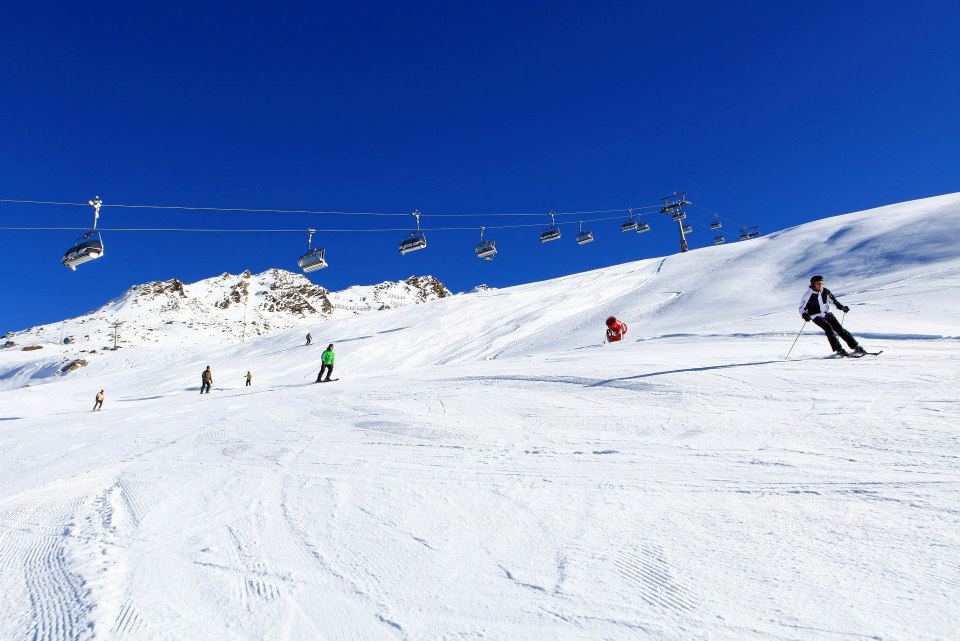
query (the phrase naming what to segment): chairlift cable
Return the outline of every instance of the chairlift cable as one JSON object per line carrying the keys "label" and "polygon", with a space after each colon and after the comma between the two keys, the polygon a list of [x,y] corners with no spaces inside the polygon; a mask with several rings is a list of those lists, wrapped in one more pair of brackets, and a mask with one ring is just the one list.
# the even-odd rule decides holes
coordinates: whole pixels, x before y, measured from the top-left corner
{"label": "chairlift cable", "polygon": [[[103,203],[104,208],[171,210],[234,213],[266,213],[353,216],[404,217],[410,213],[352,211],[289,209],[205,207],[178,205],[125,204],[113,203]],[[477,212],[473,213],[421,213],[421,217],[454,218],[503,217],[542,217],[543,213],[515,212]],[[89,206],[89,202],[43,201],[38,200],[0,199],[1,204],[23,204],[65,206]],[[583,215],[624,212],[628,209],[615,209],[555,212],[557,216],[574,215]],[[655,204],[632,208],[636,211],[656,209]]]}
{"label": "chairlift cable", "polygon": [[[295,233],[302,234],[305,230],[301,228],[213,228],[141,227],[99,227],[97,231],[108,232],[176,232],[216,233]],[[328,229],[312,228],[315,233],[351,233],[410,232],[409,226],[400,228],[332,228]],[[89,227],[76,227],[54,226],[44,227],[36,226],[32,227],[20,226],[0,226],[0,231],[88,231]],[[421,228],[422,232],[477,231],[477,226],[470,227],[443,227]],[[542,227],[542,224],[533,223],[492,226],[484,226],[486,230],[503,229],[536,228]],[[620,217],[605,217],[585,220],[581,222],[600,222],[620,219]],[[581,221],[558,221],[555,226],[577,224]]]}

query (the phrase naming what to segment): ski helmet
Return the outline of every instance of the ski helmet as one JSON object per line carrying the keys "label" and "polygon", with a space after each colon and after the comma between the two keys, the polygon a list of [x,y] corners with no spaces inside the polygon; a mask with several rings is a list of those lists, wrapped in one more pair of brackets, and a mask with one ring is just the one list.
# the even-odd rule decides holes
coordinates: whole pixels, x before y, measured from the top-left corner
{"label": "ski helmet", "polygon": [[612,316],[611,316],[606,319],[606,325],[609,327],[613,326],[617,321],[616,317]]}

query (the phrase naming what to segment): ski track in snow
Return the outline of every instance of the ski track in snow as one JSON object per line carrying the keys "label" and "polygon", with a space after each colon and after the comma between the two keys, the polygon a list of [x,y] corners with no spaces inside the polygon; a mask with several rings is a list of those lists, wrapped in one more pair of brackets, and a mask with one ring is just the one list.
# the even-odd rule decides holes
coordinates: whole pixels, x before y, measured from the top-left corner
{"label": "ski track in snow", "polygon": [[[33,641],[192,639],[615,639],[926,640],[955,638],[960,622],[960,465],[959,248],[937,230],[960,219],[960,196],[952,195],[823,220],[762,238],[525,285],[353,317],[316,321],[238,344],[205,349],[156,341],[91,358],[90,366],[66,376],[53,376],[71,347],[47,345],[35,352],[0,350],[0,480],[0,640]],[[844,322],[879,358],[827,359],[824,336],[807,327],[789,360],[783,359],[800,326],[796,307],[808,273],[827,272],[831,288],[853,309]],[[319,351],[301,344],[307,329],[322,343],[338,342],[337,385],[313,385]],[[629,335],[619,344],[603,344],[603,319],[613,313],[629,322]],[[207,363],[214,369],[214,392],[198,395],[198,374]],[[88,411],[99,388],[108,390],[104,412]],[[255,374],[252,388],[242,385],[247,369]]]}

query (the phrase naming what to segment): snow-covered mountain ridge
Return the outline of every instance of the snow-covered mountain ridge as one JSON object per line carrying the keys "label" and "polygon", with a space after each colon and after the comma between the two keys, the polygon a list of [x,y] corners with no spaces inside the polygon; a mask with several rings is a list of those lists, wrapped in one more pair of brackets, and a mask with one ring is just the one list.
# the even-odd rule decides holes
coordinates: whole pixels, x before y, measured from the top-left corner
{"label": "snow-covered mountain ridge", "polygon": [[223,344],[291,327],[312,320],[347,317],[369,312],[404,307],[452,295],[444,284],[432,276],[412,276],[404,281],[386,282],[368,286],[356,286],[333,292],[313,283],[303,275],[279,269],[270,269],[258,274],[246,271],[238,275],[226,273],[192,283],[185,283],[176,278],[132,286],[123,294],[90,313],[74,318],[8,334],[3,340],[11,340],[21,346],[72,340],[75,345],[97,350],[112,344],[115,323],[121,323],[118,332],[121,346],[169,342],[207,344]]}

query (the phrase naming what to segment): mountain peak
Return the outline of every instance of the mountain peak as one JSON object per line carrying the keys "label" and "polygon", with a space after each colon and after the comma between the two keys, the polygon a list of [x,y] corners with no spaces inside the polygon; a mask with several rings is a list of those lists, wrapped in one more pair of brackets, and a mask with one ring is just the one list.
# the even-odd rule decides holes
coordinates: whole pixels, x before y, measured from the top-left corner
{"label": "mountain peak", "polygon": [[62,335],[97,348],[107,344],[117,320],[123,324],[122,342],[130,344],[156,343],[171,340],[182,342],[229,342],[240,338],[294,326],[310,319],[320,320],[408,306],[446,297],[452,294],[441,281],[431,275],[409,277],[404,281],[387,281],[374,285],[354,286],[340,292],[331,292],[300,274],[277,268],[271,268],[255,274],[249,270],[236,274],[225,273],[190,283],[174,278],[131,286],[123,295],[84,316],[18,332],[20,339],[29,341],[30,335],[47,338]]}

